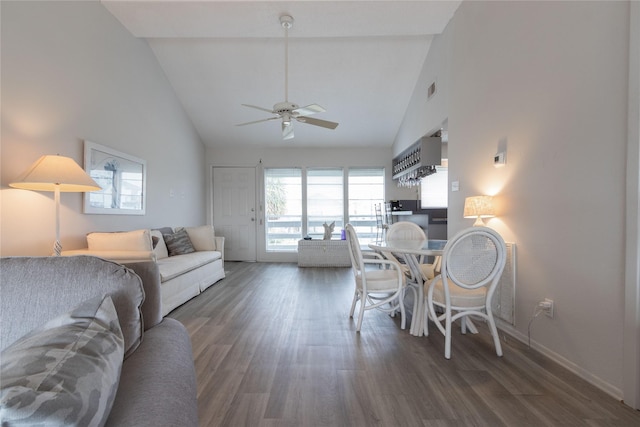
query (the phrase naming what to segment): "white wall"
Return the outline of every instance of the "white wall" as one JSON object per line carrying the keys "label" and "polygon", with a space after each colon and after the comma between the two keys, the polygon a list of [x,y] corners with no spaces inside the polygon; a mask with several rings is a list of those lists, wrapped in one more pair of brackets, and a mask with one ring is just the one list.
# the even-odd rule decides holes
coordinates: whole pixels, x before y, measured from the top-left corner
{"label": "white wall", "polygon": [[[496,194],[499,214],[487,224],[518,245],[515,335],[526,339],[528,321],[537,302],[547,297],[555,300],[555,318],[537,317],[532,329],[532,343],[615,396],[623,396],[623,353],[625,170],[628,83],[629,3],[622,2],[481,2],[463,2],[441,38],[433,42],[447,42],[447,48],[428,56],[423,73],[449,68],[448,92],[441,111],[429,112],[428,122],[449,118],[449,179],[460,183],[460,192],[449,192],[449,235],[473,223],[461,217],[465,196]],[[493,155],[504,147],[507,151],[507,166],[497,169],[492,166]],[[400,135],[424,130],[412,120]],[[395,152],[403,148],[404,141],[397,140]]]}
{"label": "white wall", "polygon": [[[450,49],[452,29],[454,23],[450,21],[446,31],[432,40],[428,54],[418,79],[393,147],[393,156],[397,155],[423,136],[432,134],[440,128],[447,121],[449,109],[450,59]],[[430,99],[427,95],[427,91],[430,85],[436,82],[436,92]],[[447,156],[447,144],[443,148],[443,159]]]}
{"label": "white wall", "polygon": [[[89,140],[147,160],[148,171],[146,216],[84,215],[82,211],[82,195],[75,193],[63,193],[61,197],[61,241],[66,250],[85,246],[85,233],[97,230],[110,231],[169,225],[194,225],[206,222],[206,172],[204,159],[204,147],[145,41],[134,38],[99,2],[2,2],[2,63],[1,230],[1,255],[48,255],[54,238],[54,206],[52,194],[7,188],[9,184],[42,154],[58,154],[68,156],[83,164],[83,139]],[[169,198],[170,189],[176,195]]]}
{"label": "white wall", "polygon": [[640,2],[631,2],[630,7],[629,64],[628,130],[626,208],[626,241],[625,250],[626,254],[625,267],[625,325],[623,337],[624,345],[623,355],[624,385],[624,402],[637,409],[640,409],[640,255],[640,103]]}

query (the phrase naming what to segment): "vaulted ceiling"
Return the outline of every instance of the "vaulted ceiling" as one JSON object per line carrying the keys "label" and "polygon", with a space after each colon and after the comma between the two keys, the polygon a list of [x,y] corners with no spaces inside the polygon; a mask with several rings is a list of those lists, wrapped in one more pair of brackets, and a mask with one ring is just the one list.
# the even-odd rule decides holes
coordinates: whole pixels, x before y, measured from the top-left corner
{"label": "vaulted ceiling", "polygon": [[[102,0],[102,4],[136,37],[146,39],[206,146],[263,147],[390,147],[394,141],[434,35],[442,33],[461,1],[307,1],[135,0]],[[271,113],[240,105],[249,104],[271,110],[276,103],[285,101],[285,32],[279,20],[283,14],[294,17],[293,27],[288,32],[288,101],[299,105],[318,104],[327,110],[312,117],[340,123],[334,130],[294,121],[295,139],[283,140],[280,119],[244,126],[236,124],[274,117]]]}

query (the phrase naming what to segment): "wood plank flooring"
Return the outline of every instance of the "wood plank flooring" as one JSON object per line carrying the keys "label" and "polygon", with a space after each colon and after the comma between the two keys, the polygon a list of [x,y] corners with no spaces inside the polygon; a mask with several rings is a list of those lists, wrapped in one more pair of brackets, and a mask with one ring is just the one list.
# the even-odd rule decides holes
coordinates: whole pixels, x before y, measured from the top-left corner
{"label": "wood plank flooring", "polygon": [[198,384],[200,426],[539,426],[640,426],[640,413],[622,404],[523,344],[511,339],[503,341],[504,357],[497,357],[488,333],[482,324],[478,335],[454,334],[451,360],[444,359],[444,337],[433,327],[429,337],[414,337],[399,327],[399,320],[377,311],[365,312],[361,334],[355,333],[355,320],[348,317],[353,291],[353,277],[350,268],[298,268],[296,264],[226,262],[227,277],[169,315],[186,325],[192,340]]}

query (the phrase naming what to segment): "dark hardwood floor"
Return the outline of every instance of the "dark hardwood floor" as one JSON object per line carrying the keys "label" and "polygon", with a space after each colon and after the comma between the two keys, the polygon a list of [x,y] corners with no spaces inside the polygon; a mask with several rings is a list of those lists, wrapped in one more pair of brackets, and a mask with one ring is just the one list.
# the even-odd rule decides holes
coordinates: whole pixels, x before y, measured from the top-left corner
{"label": "dark hardwood floor", "polygon": [[564,426],[640,426],[640,412],[631,409],[519,342],[509,338],[503,341],[504,357],[497,358],[488,332],[479,324],[480,334],[454,335],[451,360],[444,359],[444,337],[433,327],[429,337],[414,337],[399,328],[399,320],[377,311],[367,311],[360,334],[356,333],[354,320],[348,317],[353,291],[353,277],[350,268],[298,268],[296,264],[226,262],[227,277],[169,315],[186,325],[192,340],[198,384],[200,426]]}

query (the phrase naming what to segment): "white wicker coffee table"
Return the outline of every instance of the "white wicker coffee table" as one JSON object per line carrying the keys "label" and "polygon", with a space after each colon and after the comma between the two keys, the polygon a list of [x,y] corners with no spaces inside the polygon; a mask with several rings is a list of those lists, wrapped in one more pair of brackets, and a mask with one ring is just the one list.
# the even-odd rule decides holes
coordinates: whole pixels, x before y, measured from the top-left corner
{"label": "white wicker coffee table", "polygon": [[346,240],[306,240],[302,239],[298,241],[298,267],[350,267],[351,263]]}

